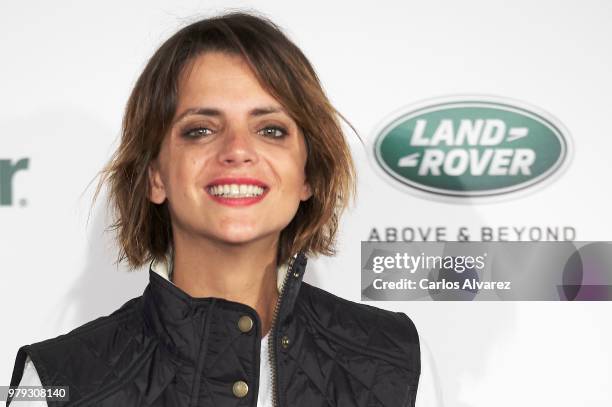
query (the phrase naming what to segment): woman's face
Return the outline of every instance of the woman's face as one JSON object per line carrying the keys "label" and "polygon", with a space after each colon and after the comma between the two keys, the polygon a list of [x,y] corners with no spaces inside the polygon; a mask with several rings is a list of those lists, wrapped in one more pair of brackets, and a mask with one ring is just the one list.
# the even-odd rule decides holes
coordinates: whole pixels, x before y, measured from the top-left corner
{"label": "woman's face", "polygon": [[181,233],[182,237],[230,243],[247,243],[262,239],[277,239],[280,232],[293,218],[301,201],[306,200],[313,194],[305,178],[306,147],[303,135],[295,122],[278,102],[262,88],[246,64],[240,57],[218,52],[208,52],[197,57],[180,78],[176,113],[169,133],[165,136],[158,158],[149,166],[150,200],[158,205],[168,199],[174,234]]}

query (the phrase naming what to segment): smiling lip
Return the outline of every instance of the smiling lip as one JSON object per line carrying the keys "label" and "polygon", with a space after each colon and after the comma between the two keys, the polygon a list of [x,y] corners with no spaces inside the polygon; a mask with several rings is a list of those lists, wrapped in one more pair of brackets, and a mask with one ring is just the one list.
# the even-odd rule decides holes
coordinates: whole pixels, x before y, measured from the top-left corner
{"label": "smiling lip", "polygon": [[241,177],[227,177],[225,178],[219,178],[214,180],[207,185],[207,188],[211,186],[227,184],[239,184],[254,185],[265,188],[268,188],[266,184],[259,180],[253,178]]}
{"label": "smiling lip", "polygon": [[[206,191],[213,200],[219,203],[230,206],[245,206],[254,204],[260,202],[267,194],[269,188],[266,184],[259,180],[252,178],[241,177],[239,178],[223,178],[215,179],[205,187]],[[261,196],[236,198],[217,196],[210,193],[209,188],[216,185],[224,185],[226,184],[241,184],[258,186],[263,188],[264,191]]]}

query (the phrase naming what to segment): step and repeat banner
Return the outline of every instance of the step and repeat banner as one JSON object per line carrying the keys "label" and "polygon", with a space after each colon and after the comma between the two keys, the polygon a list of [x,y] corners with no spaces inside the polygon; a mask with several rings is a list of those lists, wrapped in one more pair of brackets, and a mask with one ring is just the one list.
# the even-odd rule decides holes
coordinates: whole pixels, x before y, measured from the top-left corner
{"label": "step and repeat banner", "polygon": [[311,60],[331,101],[351,125],[343,124],[359,174],[357,202],[342,217],[336,257],[310,258],[304,280],[349,300],[407,313],[420,333],[425,398],[420,406],[474,407],[521,406],[612,406],[612,271],[611,163],[612,67],[612,2],[603,1],[450,1],[394,2],[172,1],[3,3],[0,7],[0,90],[0,269],[2,273],[0,384],[8,385],[18,347],[57,336],[109,312],[142,293],[149,277],[145,270],[129,274],[125,265],[115,263],[117,254],[105,192],[92,204],[98,174],[118,144],[122,113],[133,84],[154,50],[181,27],[198,19],[231,10],[256,11],[274,20]]}

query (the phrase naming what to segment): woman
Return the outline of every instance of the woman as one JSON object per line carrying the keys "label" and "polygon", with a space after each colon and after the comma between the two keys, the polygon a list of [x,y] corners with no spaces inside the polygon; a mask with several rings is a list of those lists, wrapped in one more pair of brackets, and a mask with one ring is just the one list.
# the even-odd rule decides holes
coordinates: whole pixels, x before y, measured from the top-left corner
{"label": "woman", "polygon": [[414,325],[406,315],[348,301],[303,282],[307,255],[333,255],[339,216],[355,193],[355,170],[337,116],[307,58],[271,21],[246,13],[233,13],[192,23],[168,39],[149,60],[129,99],[124,118],[121,145],[103,172],[116,213],[120,255],[133,269],[149,263],[150,282],[142,296],[132,299],[110,315],[96,319],[62,336],[19,348],[10,385],[25,384],[21,377],[39,378],[43,385],[69,386],[70,403],[62,405],[48,399],[48,405],[111,406],[414,406],[420,371],[419,339]]}

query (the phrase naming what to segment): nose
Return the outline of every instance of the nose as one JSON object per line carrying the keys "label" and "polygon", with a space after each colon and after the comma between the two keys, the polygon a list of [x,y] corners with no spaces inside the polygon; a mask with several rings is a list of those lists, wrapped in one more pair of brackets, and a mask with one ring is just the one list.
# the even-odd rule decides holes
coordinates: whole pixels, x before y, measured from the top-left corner
{"label": "nose", "polygon": [[237,129],[229,131],[224,135],[218,155],[219,162],[224,165],[240,165],[244,163],[254,164],[257,160],[257,153],[251,137],[247,130],[241,130]]}

